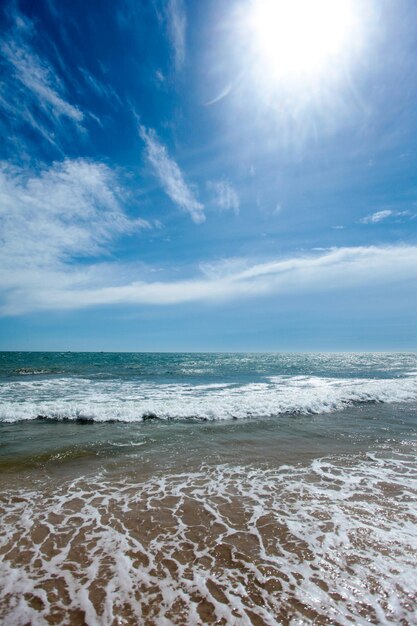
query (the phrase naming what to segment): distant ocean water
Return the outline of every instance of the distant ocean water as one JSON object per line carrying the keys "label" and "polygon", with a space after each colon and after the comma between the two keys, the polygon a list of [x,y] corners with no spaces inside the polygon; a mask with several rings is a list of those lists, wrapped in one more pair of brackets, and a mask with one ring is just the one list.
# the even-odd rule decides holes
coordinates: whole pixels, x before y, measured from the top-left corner
{"label": "distant ocean water", "polygon": [[417,355],[412,353],[276,354],[0,353],[0,618],[4,624],[203,624],[417,624],[415,565],[417,561]]}

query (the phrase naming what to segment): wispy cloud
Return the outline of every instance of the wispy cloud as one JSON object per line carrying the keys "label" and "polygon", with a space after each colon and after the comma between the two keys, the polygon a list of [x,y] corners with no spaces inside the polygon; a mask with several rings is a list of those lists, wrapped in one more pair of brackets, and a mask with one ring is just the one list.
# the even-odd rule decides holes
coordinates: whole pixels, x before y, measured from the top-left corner
{"label": "wispy cloud", "polygon": [[63,87],[57,76],[50,65],[31,50],[29,46],[23,44],[19,45],[14,42],[4,43],[1,48],[4,57],[13,69],[15,77],[23,85],[42,108],[49,111],[57,118],[64,116],[77,123],[82,121],[84,116],[83,112],[77,107],[69,103],[63,96]]}
{"label": "wispy cloud", "polygon": [[219,181],[210,181],[207,183],[207,187],[213,194],[213,201],[217,209],[223,211],[228,210],[232,210],[235,214],[239,214],[240,204],[239,196],[237,192],[229,182],[225,180],[221,180]]}
{"label": "wispy cloud", "polygon": [[183,67],[185,61],[186,51],[186,32],[187,20],[185,8],[183,0],[168,0],[166,7],[166,14],[168,34],[173,51],[174,60],[174,64],[177,71]]}
{"label": "wispy cloud", "polygon": [[22,124],[28,124],[34,130],[41,134],[50,144],[57,144],[56,132],[63,122],[67,122],[79,129],[83,130],[82,123],[85,116],[83,111],[75,104],[71,103],[63,83],[49,60],[42,56],[33,48],[32,43],[34,28],[32,22],[16,13],[14,17],[14,26],[4,38],[0,46],[0,55],[5,66],[6,70],[0,89],[0,107],[7,116],[9,122],[18,127]]}
{"label": "wispy cloud", "polygon": [[378,211],[365,217],[360,220],[362,224],[374,224],[382,221],[388,218],[393,217],[401,217],[410,215],[410,211],[395,211],[386,209],[388,210],[384,210]]}
{"label": "wispy cloud", "polygon": [[373,223],[377,223],[389,217],[393,214],[393,211],[389,210],[383,210],[376,212],[365,217],[361,219],[361,222],[365,224]]}
{"label": "wispy cloud", "polygon": [[99,97],[103,99],[108,103],[112,105],[120,106],[122,103],[120,97],[111,85],[107,83],[102,82],[95,76],[84,68],[79,68],[79,72],[80,71],[86,83]]}
{"label": "wispy cloud", "polygon": [[192,189],[186,183],[183,175],[178,165],[169,155],[167,149],[160,141],[156,133],[153,129],[146,129],[143,125],[139,125],[139,133],[146,146],[146,155],[149,162],[152,166],[164,190],[174,203],[189,214],[195,223],[200,223],[205,220],[204,207],[197,199]]}
{"label": "wispy cloud", "polygon": [[106,268],[106,277],[101,276],[100,266],[92,265],[84,271],[82,281],[76,271],[68,269],[61,277],[53,274],[34,283],[26,278],[20,289],[17,285],[6,293],[6,301],[0,312],[4,314],[17,314],[35,310],[74,309],[83,307],[116,304],[145,305],[176,305],[195,302],[226,301],[265,296],[273,294],[285,297],[292,294],[321,293],[334,290],[381,286],[403,281],[417,279],[417,246],[374,246],[332,249],[321,254],[313,254],[265,263],[252,263],[247,259],[224,261],[203,271],[193,279],[174,281],[146,281],[138,277],[130,282],[123,284],[115,284],[118,267]]}
{"label": "wispy cloud", "polygon": [[146,220],[128,218],[123,209],[123,192],[113,171],[104,164],[79,159],[59,162],[37,174],[29,173],[22,169],[1,164],[0,169],[0,280],[1,290],[9,291],[19,298],[38,289],[41,294],[47,284],[54,284],[57,276],[63,288],[81,277],[85,267],[73,265],[74,260],[106,254],[107,247],[114,238],[141,228],[151,228]]}

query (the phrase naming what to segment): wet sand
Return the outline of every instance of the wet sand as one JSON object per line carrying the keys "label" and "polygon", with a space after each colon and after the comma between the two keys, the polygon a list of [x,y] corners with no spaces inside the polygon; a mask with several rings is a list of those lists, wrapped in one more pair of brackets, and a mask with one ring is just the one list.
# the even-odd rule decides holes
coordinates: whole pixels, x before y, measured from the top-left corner
{"label": "wet sand", "polygon": [[[0,574],[1,579],[0,618],[5,626],[33,624],[100,625],[218,624],[222,625],[381,624],[416,624],[415,563],[417,559],[417,478],[414,444],[403,437],[416,417],[408,411],[408,418],[391,407],[368,407],[329,421],[328,416],[288,417],[288,425],[271,420],[216,424],[141,424],[136,429],[103,425],[54,424],[44,428],[50,437],[42,456],[37,455],[35,441],[12,458],[4,457],[0,488]],[[375,438],[375,420],[378,415],[380,429]]]}

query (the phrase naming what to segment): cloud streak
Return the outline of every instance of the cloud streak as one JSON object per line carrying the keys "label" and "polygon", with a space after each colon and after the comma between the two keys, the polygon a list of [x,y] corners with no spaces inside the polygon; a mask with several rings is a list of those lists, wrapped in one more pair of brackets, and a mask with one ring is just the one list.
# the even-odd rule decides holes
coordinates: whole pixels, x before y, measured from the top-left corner
{"label": "cloud streak", "polygon": [[223,302],[274,295],[284,298],[293,294],[321,293],[333,291],[393,284],[397,282],[417,280],[417,246],[371,246],[333,249],[324,253],[254,264],[247,260],[223,262],[216,268],[206,269],[193,279],[173,281],[149,281],[134,279],[124,284],[115,284],[118,267],[106,267],[107,277],[100,276],[102,271],[99,265],[91,265],[81,284],[78,272],[67,268],[61,277],[56,272],[35,285],[24,276],[20,285],[16,283],[12,289],[8,291],[1,311],[3,315],[19,314],[37,310],[57,310],[119,304],[128,305],[157,305],[162,306],[192,303]]}
{"label": "cloud streak", "polygon": [[113,87],[109,83],[104,83],[91,73],[84,68],[80,67],[79,70],[83,77],[85,82],[93,91],[98,96],[104,100],[109,104],[117,108],[121,106],[122,102],[119,96]]}
{"label": "cloud streak", "polygon": [[395,211],[387,209],[385,210],[378,211],[365,217],[360,220],[362,224],[375,224],[387,219],[391,217],[399,217],[410,216],[410,211]]}
{"label": "cloud streak", "polygon": [[28,45],[19,45],[14,42],[2,44],[2,52],[5,58],[13,69],[15,77],[27,90],[31,96],[41,108],[50,112],[56,118],[64,117],[69,118],[72,122],[77,123],[81,122],[84,117],[83,112],[77,107],[71,104],[64,99],[63,93],[64,89],[61,83],[49,64],[32,51]]}
{"label": "cloud streak", "polygon": [[6,115],[7,123],[2,130],[4,136],[14,143],[18,143],[16,133],[10,134],[11,125],[18,129],[24,124],[29,126],[44,138],[51,145],[59,149],[59,138],[58,133],[65,122],[80,130],[84,131],[83,122],[85,118],[84,112],[77,106],[69,101],[68,95],[64,84],[49,61],[34,50],[31,40],[34,29],[32,21],[16,12],[13,16],[14,26],[0,44],[0,56],[5,67],[4,78],[0,88],[0,107]]}
{"label": "cloud streak", "polygon": [[146,129],[143,125],[139,125],[139,133],[146,146],[146,156],[148,161],[151,165],[165,192],[176,205],[189,214],[195,223],[200,223],[205,220],[204,207],[197,199],[193,191],[186,183],[183,175],[177,163],[170,157],[166,148],[159,140],[156,133],[153,129]]}
{"label": "cloud streak", "polygon": [[178,72],[183,66],[185,61],[186,51],[186,32],[187,18],[183,0],[168,0],[166,8],[166,14],[168,33],[173,51],[175,68]]}

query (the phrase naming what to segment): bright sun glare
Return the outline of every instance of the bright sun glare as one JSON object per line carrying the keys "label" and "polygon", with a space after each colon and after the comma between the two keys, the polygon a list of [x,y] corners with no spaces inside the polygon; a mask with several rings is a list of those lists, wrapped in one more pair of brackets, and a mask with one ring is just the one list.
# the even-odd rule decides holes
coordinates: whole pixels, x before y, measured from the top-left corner
{"label": "bright sun glare", "polygon": [[333,61],[339,60],[347,50],[353,33],[356,17],[354,7],[354,0],[256,0],[252,6],[249,18],[249,27],[252,32],[251,37],[259,63],[268,77],[278,80],[287,78],[292,79],[318,75]]}

